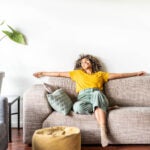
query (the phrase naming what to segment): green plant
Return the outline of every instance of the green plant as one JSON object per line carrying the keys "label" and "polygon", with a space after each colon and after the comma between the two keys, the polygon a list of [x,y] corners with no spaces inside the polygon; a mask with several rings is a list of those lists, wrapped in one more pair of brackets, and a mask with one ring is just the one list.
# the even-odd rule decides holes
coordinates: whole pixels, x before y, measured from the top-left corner
{"label": "green plant", "polygon": [[[24,35],[20,32],[12,28],[11,26],[7,25],[7,26],[11,31],[6,30],[2,30],[2,32],[6,35],[0,39],[0,41],[5,37],[7,36],[12,40],[15,42],[19,43],[20,44],[24,44],[25,46],[26,43]],[[4,24],[4,20],[1,24],[0,22],[0,25],[3,25]]]}

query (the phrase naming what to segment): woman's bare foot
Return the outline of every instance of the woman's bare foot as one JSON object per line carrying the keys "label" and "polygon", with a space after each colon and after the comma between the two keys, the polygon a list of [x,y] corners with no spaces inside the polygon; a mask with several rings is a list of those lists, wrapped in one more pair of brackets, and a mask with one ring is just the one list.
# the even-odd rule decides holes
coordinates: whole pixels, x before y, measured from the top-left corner
{"label": "woman's bare foot", "polygon": [[101,125],[103,126],[100,127],[101,131],[101,143],[102,147],[104,147],[108,146],[109,142],[109,139],[108,139],[106,126]]}

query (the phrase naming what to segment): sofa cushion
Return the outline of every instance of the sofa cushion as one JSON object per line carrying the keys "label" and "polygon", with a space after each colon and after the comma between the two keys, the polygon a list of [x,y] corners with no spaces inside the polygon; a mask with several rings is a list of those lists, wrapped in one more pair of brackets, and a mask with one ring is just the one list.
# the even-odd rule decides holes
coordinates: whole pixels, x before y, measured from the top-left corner
{"label": "sofa cushion", "polygon": [[150,142],[150,107],[120,107],[122,108],[110,111],[109,115],[108,116],[108,123],[109,132],[111,140],[114,144],[149,144]]}
{"label": "sofa cushion", "polygon": [[54,91],[58,89],[58,87],[45,83],[43,83],[43,86],[45,90],[49,93],[53,93]]}
{"label": "sofa cushion", "polygon": [[[107,117],[108,123],[107,122],[108,127],[108,135],[111,143],[114,144],[149,144],[150,142],[150,108],[148,107],[120,107],[119,109],[113,110],[108,113],[108,119]],[[73,126],[80,128],[81,132],[82,144],[99,144],[100,140],[100,128],[99,128],[96,120],[94,114],[90,115],[86,115],[76,114],[72,111],[66,116],[55,111],[53,111],[45,120],[43,123],[42,127],[44,128],[46,127],[62,125]]]}
{"label": "sofa cushion", "polygon": [[63,115],[67,115],[71,109],[73,104],[70,98],[62,89],[59,89],[55,91],[51,94],[47,94],[48,101],[53,109],[59,112],[65,114]]}
{"label": "sofa cushion", "polygon": [[71,99],[74,103],[77,99],[77,94],[75,90],[75,82],[70,79],[71,78],[61,77],[49,77],[48,80],[48,84],[50,84],[59,88],[62,88],[69,96],[70,98],[71,96]]}
{"label": "sofa cushion", "polygon": [[122,106],[140,106],[138,107],[145,106],[150,106],[150,76],[137,76],[139,77],[134,77],[126,78],[111,80],[105,84],[105,93],[109,101],[110,105],[117,105],[115,104]]}
{"label": "sofa cushion", "polygon": [[73,126],[77,127],[81,129],[81,132],[82,144],[99,144],[100,142],[100,130],[96,120],[94,114],[86,115],[82,114],[77,114],[72,111],[67,115],[65,116],[62,114],[55,111],[53,111],[43,122],[42,128],[56,126]]}
{"label": "sofa cushion", "polygon": [[[108,81],[104,86],[104,92],[109,100],[110,105],[117,105],[115,104],[122,106],[150,106],[150,76],[136,76],[138,77],[133,77],[117,79]],[[75,91],[75,82],[73,82],[70,78],[60,77],[49,77],[48,82],[49,84],[60,87],[61,88],[72,98],[73,102],[76,101],[77,94]]]}

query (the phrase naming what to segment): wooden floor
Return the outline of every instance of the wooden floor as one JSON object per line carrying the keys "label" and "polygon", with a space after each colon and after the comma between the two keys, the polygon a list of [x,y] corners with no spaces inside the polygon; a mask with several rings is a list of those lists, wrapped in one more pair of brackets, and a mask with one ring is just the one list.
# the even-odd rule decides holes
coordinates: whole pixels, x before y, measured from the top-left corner
{"label": "wooden floor", "polygon": [[[89,146],[82,146],[82,149],[80,150],[150,150],[150,145],[114,145],[103,148],[99,145],[95,145],[91,146],[91,145]],[[22,142],[22,128],[19,132],[17,129],[13,129],[12,132],[12,143],[9,143],[9,145],[8,150],[32,150],[32,147],[30,147]]]}

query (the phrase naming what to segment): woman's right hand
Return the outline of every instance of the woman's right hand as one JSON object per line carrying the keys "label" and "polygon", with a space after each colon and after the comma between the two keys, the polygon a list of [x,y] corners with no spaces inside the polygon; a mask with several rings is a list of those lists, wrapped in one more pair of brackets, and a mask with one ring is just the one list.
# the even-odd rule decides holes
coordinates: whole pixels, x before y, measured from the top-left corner
{"label": "woman's right hand", "polygon": [[33,76],[39,78],[45,75],[43,75],[43,72],[42,72],[37,72],[33,74]]}

